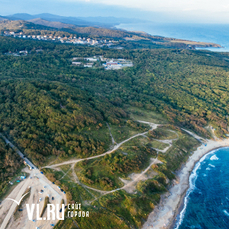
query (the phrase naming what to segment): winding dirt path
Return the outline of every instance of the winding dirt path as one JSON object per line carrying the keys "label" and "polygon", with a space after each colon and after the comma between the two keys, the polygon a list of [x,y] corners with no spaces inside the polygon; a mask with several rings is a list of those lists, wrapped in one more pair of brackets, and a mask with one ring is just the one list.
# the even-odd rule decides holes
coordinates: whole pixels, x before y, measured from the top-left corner
{"label": "winding dirt path", "polygon": [[168,131],[175,133],[177,136],[177,138],[173,139],[164,140],[152,139],[163,143],[169,144],[170,145],[166,147],[162,150],[157,148],[152,148],[155,149],[157,151],[164,153],[168,151],[167,150],[171,147],[172,147],[173,140],[174,141],[175,141],[179,139],[179,137],[176,131],[170,130]]}
{"label": "winding dirt path", "polygon": [[186,132],[193,137],[202,143],[206,143],[207,140],[199,136],[194,133],[183,128],[181,128],[182,130]]}
{"label": "winding dirt path", "polygon": [[[80,185],[86,189],[89,189],[97,192],[101,194],[102,196],[108,194],[121,190],[124,190],[130,193],[133,193],[136,188],[136,184],[140,181],[145,179],[144,175],[148,172],[152,165],[162,163],[158,158],[151,158],[151,161],[148,167],[140,173],[135,175],[131,181],[123,180],[124,184],[124,186],[110,191],[105,191],[94,188],[86,185],[80,182],[74,170],[75,165],[79,162],[81,161],[99,158],[112,153],[122,146],[125,143],[137,137],[142,136],[146,136],[147,133],[155,129],[159,126],[161,126],[161,124],[156,124],[149,122],[138,120],[137,119],[138,122],[149,125],[151,129],[145,132],[137,134],[117,144],[114,139],[111,133],[110,127],[107,123],[112,140],[112,143],[115,144],[112,149],[102,154],[86,158],[79,159],[75,159],[56,164],[50,165],[48,165],[42,168],[46,168],[57,169],[57,167],[64,165],[71,164],[71,168],[67,171],[72,170],[72,173],[73,179],[76,183]],[[178,139],[179,137],[176,131],[169,130],[177,135],[177,138],[173,139],[165,140],[161,140],[153,139],[164,143],[166,143],[170,145],[164,149],[165,150],[155,149],[156,150],[164,153],[172,146],[172,142]]]}
{"label": "winding dirt path", "polygon": [[113,149],[106,152],[102,154],[86,158],[79,159],[75,159],[71,160],[56,164],[50,165],[43,167],[44,168],[53,168],[58,167],[64,165],[71,164],[75,164],[81,161],[89,160],[102,157],[108,154],[110,154],[117,150],[118,149],[125,143],[137,137],[144,135],[148,133],[148,131],[156,129],[159,124],[155,124],[147,122],[139,121],[140,122],[150,125],[151,129],[143,133],[140,133],[133,136],[119,143],[113,147]]}

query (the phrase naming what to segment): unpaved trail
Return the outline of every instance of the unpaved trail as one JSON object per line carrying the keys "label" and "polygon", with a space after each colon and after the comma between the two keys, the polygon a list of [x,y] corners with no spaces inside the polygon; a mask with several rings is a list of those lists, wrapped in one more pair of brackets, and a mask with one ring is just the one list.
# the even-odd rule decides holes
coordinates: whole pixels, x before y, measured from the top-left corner
{"label": "unpaved trail", "polygon": [[[60,166],[69,164],[73,164],[72,165],[70,169],[72,170],[72,175],[75,182],[81,185],[85,188],[90,189],[94,191],[98,192],[103,195],[104,195],[115,192],[122,189],[128,189],[128,187],[133,187],[151,167],[154,163],[161,163],[157,158],[155,159],[151,159],[154,161],[150,163],[150,164],[143,172],[138,175],[130,182],[129,182],[122,187],[109,191],[105,191],[90,187],[86,185],[81,183],[78,178],[74,170],[75,165],[79,162],[81,161],[93,159],[102,157],[108,154],[112,153],[122,146],[125,143],[137,137],[141,136],[145,136],[148,132],[153,130],[157,128],[160,124],[156,124],[148,122],[138,120],[138,122],[146,124],[150,126],[152,128],[151,129],[145,132],[141,133],[139,133],[115,145],[114,145],[113,149],[110,150],[102,154],[86,158],[80,159],[75,159],[60,163],[46,166],[43,168],[51,168],[55,169]],[[112,139],[112,142],[115,143],[113,136],[112,136],[110,128],[108,124],[107,124],[109,129],[110,135]]]}
{"label": "unpaved trail", "polygon": [[73,176],[75,182],[78,183],[79,183],[79,179],[77,175],[76,174],[75,170],[74,169],[75,164],[72,164],[71,168],[72,172],[72,176]]}
{"label": "unpaved trail", "polygon": [[108,123],[106,123],[108,127],[109,131],[112,141],[113,146],[115,143],[116,145],[116,143],[111,132],[111,131],[110,127]]}
{"label": "unpaved trail", "polygon": [[202,143],[205,143],[207,140],[201,137],[194,133],[183,128],[181,128],[182,130],[186,132],[190,135],[194,137],[196,139]]}
{"label": "unpaved trail", "polygon": [[152,162],[150,164],[146,169],[139,174],[135,174],[138,175],[134,178],[135,179],[131,181],[126,184],[121,188],[119,189],[123,189],[130,193],[132,193],[135,189],[136,183],[137,183],[142,180],[142,179],[146,172],[150,169],[152,165],[157,164],[163,163],[161,161],[156,158],[157,159],[151,159]]}
{"label": "unpaved trail", "polygon": [[137,137],[144,135],[148,133],[148,131],[156,129],[159,124],[155,124],[147,122],[139,121],[140,122],[150,125],[151,129],[143,133],[140,133],[133,136],[119,143],[113,147],[113,149],[106,152],[102,154],[86,158],[79,159],[75,159],[71,160],[56,164],[50,165],[43,167],[44,168],[53,168],[58,167],[64,165],[71,164],[75,164],[81,161],[88,160],[89,160],[102,157],[108,154],[110,154],[117,150],[121,146],[125,143]]}
{"label": "unpaved trail", "polygon": [[[85,188],[98,192],[104,195],[115,192],[119,190],[125,190],[130,193],[134,191],[135,190],[136,182],[137,184],[140,180],[144,179],[143,177],[145,174],[151,167],[154,164],[163,163],[157,159],[151,159],[152,161],[148,167],[143,171],[139,174],[135,174],[137,175],[131,181],[127,181],[125,182],[123,187],[119,188],[109,191],[105,191],[90,187],[80,182],[74,170],[75,165],[79,162],[81,161],[93,159],[102,157],[108,154],[112,153],[122,146],[125,143],[137,137],[142,136],[146,136],[147,133],[155,129],[159,126],[161,126],[161,124],[156,124],[144,121],[138,120],[137,119],[138,122],[149,125],[151,129],[145,132],[137,134],[115,145],[114,145],[113,149],[110,150],[102,154],[86,158],[79,159],[75,159],[56,164],[46,166],[43,168],[51,168],[55,169],[60,166],[69,164],[73,164],[72,165],[70,169],[72,169],[72,175],[74,179],[75,182],[81,185]],[[178,139],[179,137],[177,133],[175,131],[169,130],[177,135],[177,138],[173,139],[165,140],[161,140],[153,139],[167,144],[169,144],[170,145],[163,150],[157,149],[156,150],[161,152],[165,152],[172,146],[172,142]],[[115,142],[111,133],[111,131],[109,125],[107,124],[109,129],[110,135],[112,139],[112,143],[116,143]]]}
{"label": "unpaved trail", "polygon": [[105,191],[90,187],[81,183],[79,184],[86,188],[96,191],[104,195],[108,194],[121,190],[125,190],[130,193],[132,193],[135,189],[135,184],[142,180],[142,178],[145,174],[151,167],[154,164],[158,164],[162,163],[161,161],[156,158],[155,159],[151,159],[151,161],[152,161],[148,167],[139,174],[136,174],[136,175],[132,181],[126,181],[125,185],[123,187],[119,188],[109,191]]}
{"label": "unpaved trail", "polygon": [[61,170],[63,173],[64,174],[59,180],[63,179],[68,173],[72,168],[72,165],[71,167],[66,173],[62,170]]}
{"label": "unpaved trail", "polygon": [[162,150],[157,148],[152,148],[158,151],[163,153],[167,152],[167,151],[171,146],[172,148],[172,144],[174,140],[175,141],[179,139],[179,137],[177,133],[177,132],[170,130],[169,131],[174,133],[178,136],[176,137],[178,138],[165,140],[153,139],[154,140],[167,144],[168,144],[170,145],[166,147]]}

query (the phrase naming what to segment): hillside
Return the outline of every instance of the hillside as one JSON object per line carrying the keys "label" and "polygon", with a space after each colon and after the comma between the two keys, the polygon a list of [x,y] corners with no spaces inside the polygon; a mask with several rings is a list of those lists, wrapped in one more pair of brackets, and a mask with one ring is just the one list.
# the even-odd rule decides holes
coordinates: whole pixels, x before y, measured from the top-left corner
{"label": "hillside", "polygon": [[59,22],[67,24],[70,24],[78,26],[86,26],[101,27],[105,27],[110,28],[121,23],[132,23],[137,22],[135,23],[144,22],[146,21],[138,19],[131,18],[127,18],[109,17],[70,17],[62,16],[46,13],[32,15],[24,13],[19,13],[17,14],[5,16],[10,20],[31,20],[39,18],[41,18],[47,21],[52,22]]}
{"label": "hillside", "polygon": [[[82,203],[84,209],[90,211],[90,218],[73,217],[59,222],[54,228],[73,228],[77,226],[83,229],[91,228],[100,229],[104,224],[108,228],[141,228],[148,215],[160,201],[161,196],[176,179],[176,172],[201,143],[181,128],[189,129],[205,138],[211,138],[215,135],[221,139],[228,134],[228,111],[229,90],[228,73],[229,69],[228,54],[215,53],[206,51],[164,48],[150,49],[113,49],[88,46],[78,46],[0,36],[0,132],[18,146],[34,164],[42,170],[48,179],[65,191],[68,202]],[[98,65],[88,68],[72,66],[72,58],[87,58],[92,56],[114,59],[127,59],[133,62],[134,66],[118,70],[108,71]],[[35,26],[27,22],[8,22],[13,26]],[[28,51],[27,55],[14,55],[24,50]]]}
{"label": "hillside", "polygon": [[49,27],[43,26],[29,22],[20,20],[15,21],[7,20],[4,20],[0,21],[0,31],[5,30],[10,31],[8,30],[18,31],[22,31],[22,29],[30,29],[39,30],[46,29],[44,30],[54,29]]}
{"label": "hillside", "polygon": [[50,22],[45,20],[41,18],[38,18],[34,19],[28,20],[29,22],[33,22],[32,23],[46,26],[60,29],[63,28],[74,28],[77,26],[72,25],[59,22]]}
{"label": "hillside", "polygon": [[[68,46],[44,42],[21,40],[10,38],[1,37],[1,49],[2,53],[24,49],[31,51],[42,48],[44,52],[39,55],[33,52],[30,55],[18,58],[16,57],[3,55],[2,59],[0,76],[4,78],[37,78],[49,80],[57,80],[61,82],[66,82],[72,86],[83,87],[89,92],[94,94],[99,93],[103,96],[107,97],[112,103],[122,106],[127,103],[145,107],[162,112],[173,122],[179,122],[194,128],[199,132],[206,132],[203,127],[208,122],[215,123],[222,136],[227,133],[227,120],[226,116],[227,112],[227,74],[228,62],[225,56],[218,54],[209,54],[206,52],[186,50],[165,50],[161,49],[149,50],[106,50],[95,47],[86,47]],[[88,54],[107,57],[120,58],[125,58],[133,61],[135,67],[120,71],[108,72],[101,69],[88,69],[72,68],[70,59],[76,56],[88,56]],[[177,96],[177,92],[183,97]],[[119,88],[114,91],[113,88]]]}
{"label": "hillside", "polygon": [[199,42],[163,37],[157,36],[153,36],[143,32],[129,32],[124,30],[104,28],[92,27],[88,27],[77,26],[72,24],[68,24],[57,21],[48,21],[40,18],[36,18],[27,21],[19,20],[6,20],[0,21],[0,32],[12,30],[17,32],[22,31],[26,34],[32,35],[43,34],[49,34],[51,30],[53,32],[60,35],[71,36],[75,34],[79,36],[86,36],[98,38],[111,38],[115,39],[120,42],[116,45],[120,45],[126,48],[156,48],[161,47],[182,48],[195,49],[195,47],[221,47],[220,45],[212,43],[204,42]]}
{"label": "hillside", "polygon": [[18,155],[10,148],[5,144],[4,140],[0,137],[0,197],[2,197],[7,191],[9,187],[8,185],[9,183],[19,171],[19,170],[22,166],[22,162]]}

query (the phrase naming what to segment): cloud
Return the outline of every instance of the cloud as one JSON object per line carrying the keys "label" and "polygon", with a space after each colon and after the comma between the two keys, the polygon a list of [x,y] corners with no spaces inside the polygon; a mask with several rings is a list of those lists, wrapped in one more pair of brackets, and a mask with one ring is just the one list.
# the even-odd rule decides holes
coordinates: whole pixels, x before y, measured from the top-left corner
{"label": "cloud", "polygon": [[[228,0],[216,0],[218,1],[212,0],[159,0],[161,1],[155,0],[118,0],[90,0],[91,3],[98,4],[115,5],[119,6],[123,6],[131,8],[136,8],[140,10],[155,11],[160,11],[172,12],[192,10],[204,10],[210,12],[218,12],[228,10]],[[88,1],[86,0],[64,0],[66,3],[66,1],[74,3],[85,1]]]}
{"label": "cloud", "polygon": [[109,0],[31,0],[1,0],[0,15],[7,15],[17,13],[27,13],[32,14],[47,13],[56,14],[64,16],[84,17],[95,16],[109,16],[118,17],[137,18],[149,20],[156,22],[188,22],[207,23],[205,22],[213,23],[220,22],[229,23],[229,4],[227,0],[159,0],[117,0],[113,1]]}

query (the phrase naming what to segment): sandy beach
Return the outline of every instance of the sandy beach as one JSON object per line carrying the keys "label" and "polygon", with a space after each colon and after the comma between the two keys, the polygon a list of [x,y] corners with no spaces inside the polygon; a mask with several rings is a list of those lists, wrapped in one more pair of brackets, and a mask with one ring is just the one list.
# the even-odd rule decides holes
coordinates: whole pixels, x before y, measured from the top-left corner
{"label": "sandy beach", "polygon": [[[195,165],[204,155],[213,150],[219,148],[229,146],[229,139],[225,139],[223,140],[206,140],[206,146],[202,145],[196,149],[189,158],[186,164],[179,170],[177,174],[177,178],[173,185],[166,194],[162,195],[162,197],[159,205],[156,206],[153,212],[149,215],[147,220],[142,228],[147,229],[153,228],[154,229],[170,229],[174,226],[175,218],[182,208],[183,200],[189,187],[189,177]],[[199,137],[195,135],[195,139]]]}

